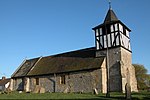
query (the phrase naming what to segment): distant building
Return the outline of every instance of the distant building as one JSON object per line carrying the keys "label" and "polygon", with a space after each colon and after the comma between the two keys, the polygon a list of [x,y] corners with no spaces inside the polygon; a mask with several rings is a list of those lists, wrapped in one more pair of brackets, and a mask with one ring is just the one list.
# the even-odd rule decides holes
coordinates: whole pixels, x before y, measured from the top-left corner
{"label": "distant building", "polygon": [[8,87],[9,89],[10,83],[10,78],[8,79],[5,78],[7,77],[2,77],[2,79],[0,79],[0,91],[5,91]]}
{"label": "distant building", "polygon": [[[34,91],[34,89],[37,85],[42,87],[46,89],[46,91],[51,92],[92,92],[96,88],[98,92],[107,93],[107,79],[109,79],[110,89],[109,91],[121,92],[125,92],[125,86],[127,83],[130,84],[132,91],[137,91],[137,80],[136,80],[134,67],[132,65],[132,54],[130,42],[130,29],[123,23],[119,20],[112,9],[110,8],[103,23],[93,28],[95,32],[95,41],[96,47],[87,48],[79,50],[51,56],[28,59],[24,61],[20,66],[13,74],[11,78],[11,85],[10,90],[20,90],[28,92],[29,91]],[[107,64],[109,68],[109,78],[107,78]],[[108,53],[108,59],[106,56]]]}

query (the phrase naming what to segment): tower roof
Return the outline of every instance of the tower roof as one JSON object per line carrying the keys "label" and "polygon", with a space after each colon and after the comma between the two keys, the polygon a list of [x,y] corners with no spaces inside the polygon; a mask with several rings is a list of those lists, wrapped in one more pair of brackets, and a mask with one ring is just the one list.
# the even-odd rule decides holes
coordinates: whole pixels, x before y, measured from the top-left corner
{"label": "tower roof", "polygon": [[116,15],[112,9],[111,7],[108,11],[104,21],[104,23],[110,23],[108,22],[118,21],[118,19]]}

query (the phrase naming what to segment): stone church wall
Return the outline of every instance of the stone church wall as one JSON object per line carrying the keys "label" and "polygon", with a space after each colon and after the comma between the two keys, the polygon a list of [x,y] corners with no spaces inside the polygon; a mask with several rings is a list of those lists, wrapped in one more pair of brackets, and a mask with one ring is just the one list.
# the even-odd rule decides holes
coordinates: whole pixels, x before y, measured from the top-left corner
{"label": "stone church wall", "polygon": [[[95,88],[99,92],[106,93],[107,86],[106,81],[107,81],[106,76],[106,61],[104,60],[102,64],[99,68],[100,69],[94,69],[82,71],[71,72],[69,73],[55,74],[39,76],[26,77],[18,78],[12,78],[11,81],[11,90],[14,91],[18,90],[19,91],[31,92],[35,91],[35,87],[39,86],[45,88],[46,92],[82,92],[84,93],[93,92]],[[65,76],[65,82],[63,83],[61,83],[61,77],[64,76]]]}
{"label": "stone church wall", "polygon": [[[101,75],[102,77],[101,69],[99,69],[95,70],[87,71],[77,72],[62,74],[51,75],[35,77],[30,78],[30,90],[33,91],[35,86],[36,86],[36,78],[39,78],[39,85],[44,88],[45,88],[47,92],[84,92],[88,93],[89,92],[93,92],[94,87],[95,88],[100,92],[102,92],[102,79]],[[60,77],[63,75],[65,75],[65,84],[61,84],[60,81]]]}
{"label": "stone church wall", "polygon": [[14,79],[13,82],[13,90],[21,91],[24,90],[24,83],[22,78],[16,78],[18,79]]}
{"label": "stone church wall", "polygon": [[[131,90],[133,91],[137,91],[137,82],[135,76],[135,71],[132,65],[132,59],[131,54],[132,56],[131,52],[130,52],[125,49],[121,47],[117,47],[119,48],[112,48],[108,50],[109,58],[108,57],[109,63],[109,68],[110,74],[109,78],[110,84],[110,91],[114,91],[117,92],[115,91],[121,92],[125,92],[125,86],[127,82],[128,79],[131,86]],[[103,55],[107,56],[106,55],[106,50],[102,50],[104,51],[98,51],[96,52],[96,56],[99,57]],[[128,75],[126,74],[128,73]],[[128,69],[128,72],[127,71]]]}
{"label": "stone church wall", "polygon": [[132,65],[132,54],[126,50],[122,48],[121,49],[121,58],[122,56],[121,60],[122,58],[121,66],[122,70],[121,73],[122,71],[121,75],[122,73],[122,78],[123,78],[122,82],[123,86],[122,84],[123,92],[125,92],[125,87],[126,83],[129,83],[131,86],[131,91],[137,92],[138,91],[137,86],[137,81],[135,75],[135,70],[133,66]]}
{"label": "stone church wall", "polygon": [[[110,91],[113,91],[111,92],[116,91],[120,91],[118,92],[122,91],[121,75],[120,62],[121,55],[120,50],[120,48],[116,48],[112,49],[109,49],[108,52],[108,57],[109,55],[108,61],[109,73],[110,71],[109,75],[110,73],[109,77],[110,81],[109,79],[110,85]],[[104,56],[106,56],[106,50],[101,50],[103,51],[98,51],[96,52],[96,56],[99,57],[103,55]]]}

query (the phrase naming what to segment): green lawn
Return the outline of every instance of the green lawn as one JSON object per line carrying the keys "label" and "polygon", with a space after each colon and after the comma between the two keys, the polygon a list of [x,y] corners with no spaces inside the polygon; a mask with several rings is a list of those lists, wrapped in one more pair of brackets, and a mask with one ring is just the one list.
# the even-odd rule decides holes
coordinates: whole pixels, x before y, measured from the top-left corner
{"label": "green lawn", "polygon": [[[41,94],[25,93],[20,93],[20,94],[16,92],[8,94],[0,94],[0,99],[94,99],[109,100],[125,100],[125,95],[121,93],[111,93],[111,97],[110,98],[106,98],[105,95],[106,94],[103,94],[95,95],[91,93],[85,94],[69,93],[70,94],[58,93],[47,93]],[[142,92],[140,93],[132,93],[132,100],[148,100],[148,99],[150,100],[150,92]]]}

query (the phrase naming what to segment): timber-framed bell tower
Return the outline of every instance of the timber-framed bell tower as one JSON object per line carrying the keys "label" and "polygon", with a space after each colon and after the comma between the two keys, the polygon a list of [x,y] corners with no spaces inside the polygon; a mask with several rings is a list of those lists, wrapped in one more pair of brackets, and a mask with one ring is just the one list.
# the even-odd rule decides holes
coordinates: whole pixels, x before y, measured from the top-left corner
{"label": "timber-framed bell tower", "polygon": [[[92,29],[95,31],[95,36],[96,50],[103,50],[107,48],[107,45],[109,49],[110,48],[122,47],[127,50],[131,52],[130,38],[130,34],[131,30],[124,24],[119,20],[118,19],[116,15],[112,9],[113,8],[110,8],[107,13],[106,17],[103,23],[99,25]],[[107,41],[107,37],[108,39],[108,44]]]}
{"label": "timber-framed bell tower", "polygon": [[93,28],[93,29],[95,33],[95,41],[96,53],[96,57],[106,56],[107,60],[109,60],[109,63],[107,63],[107,66],[109,66],[109,82],[110,86],[109,91],[118,91],[125,92],[125,86],[127,83],[130,84],[131,88],[131,91],[138,91],[137,88],[137,83],[135,75],[135,70],[133,66],[132,65],[132,54],[130,40],[130,34],[131,30],[122,22],[120,21],[113,10],[112,11],[111,4],[110,6],[107,13],[103,23]]}

